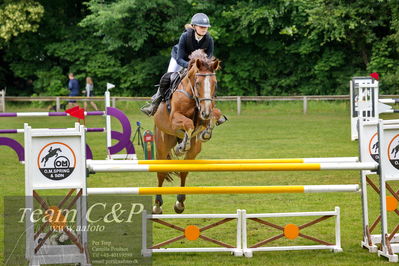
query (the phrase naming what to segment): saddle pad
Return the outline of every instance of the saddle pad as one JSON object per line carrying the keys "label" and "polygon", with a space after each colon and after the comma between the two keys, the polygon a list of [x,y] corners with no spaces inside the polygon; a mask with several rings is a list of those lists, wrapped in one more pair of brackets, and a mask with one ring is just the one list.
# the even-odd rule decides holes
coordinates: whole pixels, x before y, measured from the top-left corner
{"label": "saddle pad", "polygon": [[171,109],[170,104],[170,100],[173,94],[177,89],[181,81],[185,76],[187,73],[187,71],[183,71],[179,72],[172,72],[172,74],[170,76],[170,84],[169,88],[165,91],[164,98],[165,103],[166,101],[167,106],[167,110],[170,112]]}

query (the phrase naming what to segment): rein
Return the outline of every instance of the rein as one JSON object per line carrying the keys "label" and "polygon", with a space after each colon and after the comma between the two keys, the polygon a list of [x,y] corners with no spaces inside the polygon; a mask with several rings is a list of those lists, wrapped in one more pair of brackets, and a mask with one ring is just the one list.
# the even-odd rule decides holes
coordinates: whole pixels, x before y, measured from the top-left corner
{"label": "rein", "polygon": [[[187,92],[186,90],[180,89],[176,90],[176,92],[181,92],[190,99],[192,99],[194,100],[196,104],[196,107],[199,111],[200,107],[200,102],[203,101],[214,101],[214,95],[210,98],[205,97],[201,98],[198,95],[198,88],[195,86],[193,87],[191,83],[192,82],[189,82],[190,86],[190,89],[192,93],[192,95]],[[214,76],[217,74],[215,73],[196,73],[194,77],[200,76]],[[194,83],[195,84],[196,84],[196,78],[195,78]],[[184,85],[182,83],[182,85],[184,89]]]}

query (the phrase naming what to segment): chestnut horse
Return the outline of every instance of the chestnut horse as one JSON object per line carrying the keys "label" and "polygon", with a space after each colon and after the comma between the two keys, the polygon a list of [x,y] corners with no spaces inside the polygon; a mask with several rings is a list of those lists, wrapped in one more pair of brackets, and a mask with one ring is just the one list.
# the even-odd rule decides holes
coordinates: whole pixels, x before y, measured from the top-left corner
{"label": "chestnut horse", "polygon": [[[162,160],[184,155],[184,159],[194,159],[201,150],[201,143],[210,139],[212,132],[217,120],[221,117],[221,111],[215,108],[216,76],[215,71],[219,69],[220,60],[214,59],[209,59],[205,53],[201,50],[196,50],[191,55],[187,74],[182,80],[173,94],[170,101],[171,106],[170,113],[167,110],[166,104],[162,102],[154,116],[155,128],[155,138],[157,155],[157,159]],[[184,205],[185,195],[179,193],[174,208],[177,213],[182,213],[184,210]],[[162,187],[164,180],[172,181],[171,173],[161,172],[157,172],[158,186]],[[161,205],[163,204],[162,195],[156,195],[155,204],[153,208],[153,213],[162,213]],[[175,173],[180,177],[182,187],[184,186],[188,172]]]}

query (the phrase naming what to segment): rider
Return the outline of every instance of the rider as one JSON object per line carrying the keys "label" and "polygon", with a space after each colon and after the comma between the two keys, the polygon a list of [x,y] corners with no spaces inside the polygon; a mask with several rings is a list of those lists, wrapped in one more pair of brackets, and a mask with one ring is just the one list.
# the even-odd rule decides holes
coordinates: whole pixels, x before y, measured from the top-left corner
{"label": "rider", "polygon": [[209,19],[207,15],[203,13],[196,13],[191,20],[191,25],[189,24],[185,25],[186,30],[180,37],[178,44],[173,47],[171,54],[171,59],[169,64],[168,71],[161,79],[158,90],[155,95],[152,96],[152,103],[141,108],[141,111],[150,116],[154,115],[163,98],[166,91],[169,87],[170,83],[170,78],[171,72],[178,72],[184,68],[188,68],[189,55],[194,51],[198,49],[203,49],[210,59],[213,55],[214,45],[213,39],[209,33],[207,28],[211,27]]}

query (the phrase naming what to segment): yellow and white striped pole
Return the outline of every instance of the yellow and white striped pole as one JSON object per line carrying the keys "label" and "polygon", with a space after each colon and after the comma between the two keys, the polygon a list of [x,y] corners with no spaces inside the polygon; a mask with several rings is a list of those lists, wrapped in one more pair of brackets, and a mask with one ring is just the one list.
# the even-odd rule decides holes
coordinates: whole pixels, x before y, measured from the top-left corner
{"label": "yellow and white striped pole", "polygon": [[324,158],[282,158],[260,159],[211,159],[189,160],[90,160],[91,164],[104,165],[114,164],[123,165],[140,164],[138,165],[157,164],[238,164],[275,163],[346,163],[359,162],[358,157],[328,157]]}
{"label": "yellow and white striped pole", "polygon": [[87,188],[87,194],[122,194],[145,195],[174,194],[258,194],[281,193],[315,193],[338,192],[360,192],[359,185],[355,184],[353,185],[309,185],[287,186],[238,186],[216,187],[132,187],[130,188],[126,187],[104,188]]}
{"label": "yellow and white striped pole", "polygon": [[204,172],[227,171],[309,171],[332,170],[376,170],[379,164],[370,162],[364,163],[276,163],[239,164],[168,164],[140,165],[130,164],[132,165],[124,164],[98,164],[87,161],[87,167],[90,172]]}

